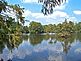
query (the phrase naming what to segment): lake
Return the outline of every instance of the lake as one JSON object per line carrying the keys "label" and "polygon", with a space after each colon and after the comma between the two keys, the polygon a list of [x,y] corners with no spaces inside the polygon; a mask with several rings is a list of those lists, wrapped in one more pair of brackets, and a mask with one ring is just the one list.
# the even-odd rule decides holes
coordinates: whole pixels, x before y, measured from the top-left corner
{"label": "lake", "polygon": [[15,41],[13,40],[10,41],[6,39],[6,36],[5,39],[0,39],[0,59],[2,59],[4,61],[8,61],[10,59],[13,61],[81,61],[81,35],[80,33],[78,34],[72,34],[72,36],[68,38],[67,39],[58,37],[53,34],[43,34],[39,35],[41,34],[36,35],[32,34],[34,35],[23,35],[20,39]]}

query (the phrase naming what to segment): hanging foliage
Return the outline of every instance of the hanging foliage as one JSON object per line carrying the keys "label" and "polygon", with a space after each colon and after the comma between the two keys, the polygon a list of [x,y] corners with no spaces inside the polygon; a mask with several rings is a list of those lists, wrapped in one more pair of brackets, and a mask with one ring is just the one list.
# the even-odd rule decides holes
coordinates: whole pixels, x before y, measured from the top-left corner
{"label": "hanging foliage", "polygon": [[55,6],[59,6],[65,1],[67,0],[38,0],[39,3],[43,3],[42,8],[42,10],[41,10],[44,15],[51,14],[53,13],[53,9]]}

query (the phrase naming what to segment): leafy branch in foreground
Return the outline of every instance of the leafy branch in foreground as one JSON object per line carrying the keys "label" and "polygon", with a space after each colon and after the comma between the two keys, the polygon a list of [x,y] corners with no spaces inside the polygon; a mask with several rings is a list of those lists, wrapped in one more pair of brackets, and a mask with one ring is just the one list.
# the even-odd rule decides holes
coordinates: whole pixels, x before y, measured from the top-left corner
{"label": "leafy branch in foreground", "polygon": [[44,15],[51,14],[53,13],[53,8],[57,7],[55,6],[59,6],[64,2],[66,2],[66,0],[38,0],[39,3],[43,3],[42,8],[42,10],[41,10]]}

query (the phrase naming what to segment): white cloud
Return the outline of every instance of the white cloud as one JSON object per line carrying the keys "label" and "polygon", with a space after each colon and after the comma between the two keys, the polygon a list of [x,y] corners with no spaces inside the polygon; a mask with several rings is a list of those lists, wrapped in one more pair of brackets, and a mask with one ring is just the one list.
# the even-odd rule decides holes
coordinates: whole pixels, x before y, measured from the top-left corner
{"label": "white cloud", "polygon": [[21,2],[26,3],[37,3],[39,1],[37,0],[21,0]]}
{"label": "white cloud", "polygon": [[72,21],[72,22],[76,23],[77,21],[76,17],[70,17],[69,16],[68,21]]}
{"label": "white cloud", "polygon": [[81,15],[81,10],[76,10],[72,12],[74,12],[74,14]]}
{"label": "white cloud", "polygon": [[[54,11],[54,13],[46,16],[43,15],[45,14],[39,13],[34,13],[28,10],[25,10],[24,16],[27,17],[28,20],[30,20],[30,22],[33,21],[39,22],[43,24],[43,25],[48,24],[57,24],[65,21],[63,20],[66,18],[68,18],[68,21],[71,21],[76,22],[76,18],[74,17],[69,16],[66,12],[60,11]],[[28,25],[30,23],[25,23]]]}
{"label": "white cloud", "polygon": [[51,15],[58,17],[68,17],[68,14],[64,12],[60,11],[56,11]]}
{"label": "white cloud", "polygon": [[[34,2],[38,3],[38,0],[21,0],[21,2],[26,3],[30,3]],[[67,4],[69,0],[66,0],[66,1]],[[63,5],[65,2],[65,1],[62,3]]]}
{"label": "white cloud", "polygon": [[[54,11],[54,13],[46,16],[45,17],[43,13],[32,13],[32,11],[30,15],[33,17],[38,18],[36,19],[41,18],[48,18],[61,17],[68,17],[68,14],[64,12],[60,11]],[[27,12],[30,13],[30,12],[31,11]],[[27,11],[28,11],[28,10],[27,9]],[[28,14],[27,13],[27,15],[28,15]]]}
{"label": "white cloud", "polygon": [[56,10],[64,10],[66,7],[69,1],[70,0],[66,0],[66,3],[65,1],[59,6],[57,6],[53,9]]}
{"label": "white cloud", "polygon": [[24,10],[24,12],[23,16],[26,17],[30,15],[31,13],[32,12],[28,10]]}
{"label": "white cloud", "polygon": [[57,6],[53,9],[56,10],[64,10],[66,6],[67,5],[60,5],[62,6]]}
{"label": "white cloud", "polygon": [[[61,10],[65,9],[65,8],[67,5],[69,1],[70,0],[66,0],[66,3],[65,1],[59,6],[54,7],[54,10]],[[38,3],[38,0],[21,0],[22,3],[33,3],[40,4],[42,3]]]}
{"label": "white cloud", "polygon": [[80,54],[81,52],[81,48],[77,48],[76,50],[75,48],[75,53],[76,53]]}

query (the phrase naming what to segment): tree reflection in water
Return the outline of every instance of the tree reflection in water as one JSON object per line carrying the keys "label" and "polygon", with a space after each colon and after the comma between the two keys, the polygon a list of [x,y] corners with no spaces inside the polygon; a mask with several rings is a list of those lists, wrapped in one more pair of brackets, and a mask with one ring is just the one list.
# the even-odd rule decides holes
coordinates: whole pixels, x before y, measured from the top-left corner
{"label": "tree reflection in water", "polygon": [[[12,55],[12,51],[14,48],[19,46],[19,45],[22,41],[22,40],[21,36],[12,34],[12,36],[11,34],[9,38],[9,35],[2,35],[2,37],[0,37],[0,53],[4,53],[0,55],[1,57],[0,56],[1,60],[1,61],[12,61],[11,58],[10,59],[11,56],[9,55]],[[3,60],[3,59],[4,59],[5,60]],[[10,56],[10,57],[9,57],[9,56]]]}
{"label": "tree reflection in water", "polygon": [[[73,48],[72,44],[76,42],[77,40],[81,41],[80,34],[78,36],[75,34],[74,34],[70,37],[66,39],[64,38],[59,38],[58,36],[52,35],[36,35],[32,34],[34,35],[28,35],[30,36],[25,35],[21,36],[16,36],[12,35],[10,39],[11,40],[10,42],[7,35],[5,38],[1,38],[0,41],[0,57],[1,61],[5,61],[6,59],[6,61],[11,59],[12,60],[19,58],[17,59],[21,59],[25,60],[23,59],[30,60],[24,57],[31,57],[32,60],[33,58],[32,59],[33,55],[34,54],[38,54],[36,57],[38,56],[39,58],[40,54],[39,56],[40,52],[42,54],[41,58],[43,58],[39,61],[43,61],[41,60],[43,59],[47,61],[50,60],[48,61],[53,61],[51,60],[56,61],[60,61],[58,60],[63,61],[65,60],[64,54],[68,54],[68,53],[71,48],[72,46]],[[45,58],[42,57],[45,56]],[[47,55],[44,55],[45,54]]]}

